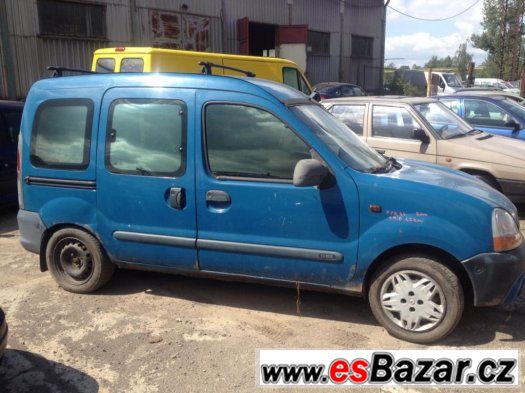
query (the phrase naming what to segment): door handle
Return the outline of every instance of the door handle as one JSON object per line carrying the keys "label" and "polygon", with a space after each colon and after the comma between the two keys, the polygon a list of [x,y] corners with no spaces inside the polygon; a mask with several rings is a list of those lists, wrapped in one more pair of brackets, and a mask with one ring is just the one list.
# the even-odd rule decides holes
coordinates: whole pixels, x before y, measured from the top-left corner
{"label": "door handle", "polygon": [[230,195],[226,192],[219,190],[208,190],[206,194],[206,202],[211,203],[216,203],[229,204],[231,201]]}
{"label": "door handle", "polygon": [[182,210],[185,206],[185,195],[184,188],[182,188],[174,187],[170,189],[169,196],[169,202],[171,207],[178,210]]}

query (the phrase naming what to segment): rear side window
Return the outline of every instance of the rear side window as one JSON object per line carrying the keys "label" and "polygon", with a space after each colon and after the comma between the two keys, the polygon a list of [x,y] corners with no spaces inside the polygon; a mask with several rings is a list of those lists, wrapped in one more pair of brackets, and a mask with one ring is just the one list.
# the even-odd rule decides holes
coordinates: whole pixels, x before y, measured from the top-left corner
{"label": "rear side window", "polygon": [[120,72],[143,72],[144,67],[144,63],[142,58],[125,58],[121,61]]}
{"label": "rear side window", "polygon": [[120,99],[113,102],[110,108],[109,122],[107,132],[106,155],[106,165],[112,172],[148,176],[166,176],[175,177],[180,175],[184,172],[186,127],[186,111],[185,104],[178,100],[154,99]]}
{"label": "rear side window", "polygon": [[99,58],[97,61],[96,68],[95,72],[102,73],[113,73],[115,70],[115,60],[112,58]]}
{"label": "rear side window", "polygon": [[397,138],[402,139],[413,139],[413,130],[421,127],[412,116],[407,109],[400,107],[391,107],[375,105],[373,108],[372,133],[373,136]]}
{"label": "rear side window", "polygon": [[30,161],[36,167],[63,169],[74,169],[78,170],[87,168],[89,163],[89,153],[92,128],[93,102],[87,99],[67,99],[63,100],[50,100],[41,104],[36,113],[33,125],[30,150]]}
{"label": "rear side window", "polygon": [[298,160],[311,158],[310,149],[289,127],[271,113],[254,107],[231,104],[211,104],[206,107],[205,120],[207,157],[210,171],[216,176],[267,179],[291,180]]}

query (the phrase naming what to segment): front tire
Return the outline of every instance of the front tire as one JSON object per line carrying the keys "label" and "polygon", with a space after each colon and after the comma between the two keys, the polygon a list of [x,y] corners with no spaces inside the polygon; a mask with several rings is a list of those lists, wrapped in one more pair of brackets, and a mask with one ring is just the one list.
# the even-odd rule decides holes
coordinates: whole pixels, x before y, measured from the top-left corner
{"label": "front tire", "polygon": [[427,344],[444,338],[454,330],[461,318],[464,306],[464,296],[461,284],[456,274],[446,266],[434,260],[424,257],[407,257],[390,262],[380,269],[373,276],[369,291],[369,300],[372,311],[378,322],[393,336],[414,343]]}
{"label": "front tire", "polygon": [[84,294],[93,292],[108,282],[113,274],[115,267],[107,258],[98,240],[88,233],[79,229],[73,228],[65,228],[54,233],[49,240],[46,249],[46,262],[48,268],[58,285],[64,289],[71,292]]}

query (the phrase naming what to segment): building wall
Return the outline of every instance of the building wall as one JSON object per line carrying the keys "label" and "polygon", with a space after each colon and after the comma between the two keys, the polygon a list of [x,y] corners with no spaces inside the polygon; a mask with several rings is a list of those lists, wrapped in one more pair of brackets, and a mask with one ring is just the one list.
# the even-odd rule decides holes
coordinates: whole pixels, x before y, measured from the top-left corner
{"label": "building wall", "polygon": [[[150,46],[152,42],[150,19],[151,10],[180,12],[183,4],[188,6],[187,13],[208,16],[210,20],[210,49],[215,52],[240,53],[237,33],[237,20],[247,16],[250,21],[279,25],[296,24],[307,24],[311,30],[330,33],[330,52],[326,55],[307,55],[307,74],[312,83],[338,80],[340,75],[340,3],[336,0],[128,0],[97,0],[93,2],[106,4],[106,22],[107,40],[93,40],[77,38],[49,38],[39,36],[39,23],[36,0],[6,0],[6,18],[8,23],[11,58],[15,71],[16,98],[24,98],[33,82],[49,75],[46,66],[57,65],[85,69],[90,69],[93,50],[103,47],[137,45]],[[342,53],[343,59],[342,80],[360,84],[366,89],[373,90],[380,88],[382,60],[382,20],[384,16],[383,0],[347,0],[344,12]],[[352,33],[375,38],[372,59],[355,59],[351,57]],[[6,72],[0,72],[0,97],[6,98]],[[6,62],[0,59],[0,66]]]}

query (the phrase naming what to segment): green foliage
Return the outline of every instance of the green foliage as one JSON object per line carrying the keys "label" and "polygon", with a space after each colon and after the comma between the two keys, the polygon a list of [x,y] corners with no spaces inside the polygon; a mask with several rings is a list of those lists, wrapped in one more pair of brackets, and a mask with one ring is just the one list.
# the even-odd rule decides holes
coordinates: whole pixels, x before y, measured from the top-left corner
{"label": "green foliage", "polygon": [[431,57],[429,61],[425,64],[424,68],[430,68],[437,69],[444,68],[455,69],[461,76],[464,80],[466,77],[466,73],[468,65],[472,60],[473,56],[467,50],[467,42],[460,44],[460,45],[455,53],[454,57],[447,56],[443,58],[439,58],[435,55]]}
{"label": "green foliage", "polygon": [[[488,52],[488,56],[484,66],[484,71],[494,77],[513,80],[519,79],[520,69],[525,60],[525,48],[523,44],[522,35],[524,31],[523,24],[523,17],[525,10],[525,0],[484,0],[484,6],[483,10],[484,16],[482,24],[483,28],[483,32],[478,35],[472,35],[471,39],[475,47],[479,48]],[[479,78],[479,71],[477,75]]]}

